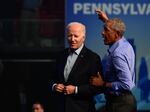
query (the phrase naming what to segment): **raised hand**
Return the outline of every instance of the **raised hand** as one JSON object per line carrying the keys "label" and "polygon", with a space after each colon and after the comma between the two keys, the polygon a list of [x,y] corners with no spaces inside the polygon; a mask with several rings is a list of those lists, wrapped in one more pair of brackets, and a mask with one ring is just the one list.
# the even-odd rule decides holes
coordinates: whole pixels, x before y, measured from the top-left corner
{"label": "raised hand", "polygon": [[100,9],[99,9],[94,10],[97,12],[98,16],[98,18],[104,22],[105,22],[109,19],[105,12]]}

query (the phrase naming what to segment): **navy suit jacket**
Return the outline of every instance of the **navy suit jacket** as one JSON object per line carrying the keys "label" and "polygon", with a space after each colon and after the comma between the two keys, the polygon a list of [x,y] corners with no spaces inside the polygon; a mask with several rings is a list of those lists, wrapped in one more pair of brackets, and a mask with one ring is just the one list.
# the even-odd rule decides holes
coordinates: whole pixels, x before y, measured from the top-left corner
{"label": "navy suit jacket", "polygon": [[70,95],[66,95],[58,93],[55,92],[55,104],[57,112],[95,112],[95,105],[94,98],[93,96],[100,93],[101,92],[100,88],[95,87],[89,84],[90,77],[94,74],[97,74],[98,70],[102,75],[102,69],[101,60],[99,56],[95,53],[84,46],[79,55],[69,75],[67,82],[65,82],[64,77],[64,69],[68,55],[68,49],[65,49],[59,56],[57,62],[57,71],[55,75],[54,82],[55,83],[62,83],[65,85],[73,85],[78,87],[78,93],[76,94]]}

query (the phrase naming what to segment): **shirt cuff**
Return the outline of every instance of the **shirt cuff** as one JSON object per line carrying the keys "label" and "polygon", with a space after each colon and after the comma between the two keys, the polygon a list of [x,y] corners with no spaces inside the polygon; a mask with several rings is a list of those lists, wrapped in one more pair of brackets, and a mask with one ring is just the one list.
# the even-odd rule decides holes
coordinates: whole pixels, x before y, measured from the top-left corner
{"label": "shirt cuff", "polygon": [[78,88],[79,87],[75,86],[75,94],[79,93],[78,92]]}
{"label": "shirt cuff", "polygon": [[52,91],[54,91],[54,87],[58,84],[54,83],[52,86]]}

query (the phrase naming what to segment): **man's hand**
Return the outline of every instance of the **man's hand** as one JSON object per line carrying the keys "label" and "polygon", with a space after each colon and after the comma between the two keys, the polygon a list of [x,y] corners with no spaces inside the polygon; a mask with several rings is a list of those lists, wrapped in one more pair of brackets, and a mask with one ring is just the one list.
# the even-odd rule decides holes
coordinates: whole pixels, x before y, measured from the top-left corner
{"label": "man's hand", "polygon": [[63,93],[61,92],[64,92],[65,86],[62,84],[57,84],[54,86],[55,90],[55,91]]}
{"label": "man's hand", "polygon": [[98,18],[104,22],[104,23],[109,19],[105,12],[101,11],[103,10],[98,9],[94,10],[97,12],[98,16]]}
{"label": "man's hand", "polygon": [[103,86],[104,82],[102,78],[102,77],[99,72],[95,75],[92,75],[91,79],[90,77],[90,84],[94,86]]}
{"label": "man's hand", "polygon": [[75,86],[71,85],[67,85],[69,86],[65,86],[64,94],[67,95],[76,93],[75,92]]}

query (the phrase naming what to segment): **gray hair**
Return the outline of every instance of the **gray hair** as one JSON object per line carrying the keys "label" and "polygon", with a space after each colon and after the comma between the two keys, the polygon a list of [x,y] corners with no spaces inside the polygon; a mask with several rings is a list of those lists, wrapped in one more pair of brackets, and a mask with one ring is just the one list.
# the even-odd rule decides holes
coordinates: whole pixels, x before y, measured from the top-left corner
{"label": "gray hair", "polygon": [[66,28],[68,32],[68,29],[73,25],[80,25],[82,27],[82,31],[85,36],[86,34],[86,29],[85,25],[79,22],[72,22],[68,24]]}
{"label": "gray hair", "polygon": [[118,32],[120,32],[118,33],[122,36],[124,33],[126,29],[126,25],[125,24],[121,19],[117,18],[114,18],[109,20],[105,23],[107,24],[107,22],[111,22],[112,24],[112,29],[113,29]]}

